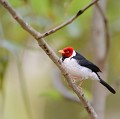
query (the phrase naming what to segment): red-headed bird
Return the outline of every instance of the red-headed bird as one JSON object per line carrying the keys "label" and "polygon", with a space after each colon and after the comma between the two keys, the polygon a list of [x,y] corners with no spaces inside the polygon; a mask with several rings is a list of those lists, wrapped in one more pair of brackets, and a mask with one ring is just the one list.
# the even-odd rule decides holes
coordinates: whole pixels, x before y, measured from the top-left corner
{"label": "red-headed bird", "polygon": [[115,94],[116,92],[112,87],[103,80],[101,78],[98,73],[98,72],[102,72],[101,71],[96,65],[89,61],[87,59],[77,52],[71,47],[67,47],[62,50],[59,50],[59,54],[60,52],[62,56],[60,59],[64,66],[65,66],[67,73],[69,73],[69,74],[73,80],[78,79],[82,82],[83,80],[88,79],[92,79],[98,81],[108,89],[111,93]]}

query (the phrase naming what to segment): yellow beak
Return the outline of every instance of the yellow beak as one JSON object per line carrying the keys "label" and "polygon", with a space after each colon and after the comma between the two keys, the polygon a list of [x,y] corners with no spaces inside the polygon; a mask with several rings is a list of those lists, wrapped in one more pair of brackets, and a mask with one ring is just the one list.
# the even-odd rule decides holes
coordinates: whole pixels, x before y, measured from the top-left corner
{"label": "yellow beak", "polygon": [[62,54],[64,54],[66,53],[62,50],[57,51]]}

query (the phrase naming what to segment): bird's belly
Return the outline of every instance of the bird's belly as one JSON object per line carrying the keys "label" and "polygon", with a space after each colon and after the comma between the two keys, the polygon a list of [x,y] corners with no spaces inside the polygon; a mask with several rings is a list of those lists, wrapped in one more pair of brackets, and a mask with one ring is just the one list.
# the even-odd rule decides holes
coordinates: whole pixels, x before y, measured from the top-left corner
{"label": "bird's belly", "polygon": [[70,76],[74,78],[74,76],[77,80],[77,78],[83,80],[83,79],[87,79],[91,77],[91,75],[92,71],[89,69],[80,65],[75,61],[71,59],[72,60],[68,61],[67,60],[63,62],[63,64],[65,67],[67,71],[70,75]]}

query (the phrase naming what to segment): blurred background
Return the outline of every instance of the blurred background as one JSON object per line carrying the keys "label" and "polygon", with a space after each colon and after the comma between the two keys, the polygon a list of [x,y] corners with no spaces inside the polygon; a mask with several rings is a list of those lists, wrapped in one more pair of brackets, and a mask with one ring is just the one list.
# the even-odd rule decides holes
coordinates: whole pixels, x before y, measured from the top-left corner
{"label": "blurred background", "polygon": [[[0,5],[0,119],[66,119],[87,119],[88,116],[82,105],[78,103],[78,99],[68,86],[67,82],[65,80],[61,75],[60,72],[56,66],[42,50],[38,45],[37,41],[20,27],[20,26],[9,14],[3,7],[4,6]],[[24,19],[27,22],[37,30],[42,33],[51,29],[58,25],[72,16],[79,10],[92,1],[88,0],[24,0],[9,0],[10,3],[15,9]],[[106,61],[107,67],[107,82],[111,85],[115,87],[117,92],[115,95],[111,94],[107,94],[104,114],[105,112],[105,119],[120,119],[120,87],[119,89],[120,81],[120,40],[120,17],[119,13],[120,7],[119,8],[120,2],[119,0],[114,1],[110,0],[106,4],[106,12],[108,19],[109,23],[110,37],[111,35],[109,50]],[[71,24],[55,33],[45,39],[59,57],[58,50],[63,48],[67,46],[71,46],[90,60],[99,64],[96,60],[98,56],[95,53],[96,47],[93,42],[92,38],[94,22],[93,23],[94,15],[94,11],[93,7],[90,8],[76,20]],[[85,93],[85,97],[92,103],[94,90],[92,81],[86,80],[82,86]],[[104,90],[108,90],[107,89],[106,89],[101,86]],[[97,25],[99,28],[99,21]]]}

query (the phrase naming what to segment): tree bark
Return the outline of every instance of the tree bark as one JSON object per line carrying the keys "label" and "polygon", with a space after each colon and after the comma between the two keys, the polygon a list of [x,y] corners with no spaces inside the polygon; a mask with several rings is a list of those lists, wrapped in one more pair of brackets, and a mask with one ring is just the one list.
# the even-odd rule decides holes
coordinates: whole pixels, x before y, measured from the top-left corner
{"label": "tree bark", "polygon": [[[92,26],[92,40],[93,48],[93,52],[95,59],[96,64],[99,66],[102,71],[103,72],[101,76],[103,80],[107,80],[107,70],[106,57],[104,56],[108,55],[106,53],[107,48],[106,47],[105,30],[103,19],[99,11],[95,5],[93,13]],[[93,90],[93,106],[96,111],[98,115],[98,119],[104,119],[105,105],[106,98],[106,94],[105,90],[106,90],[104,87],[97,83],[94,83]],[[103,10],[104,13],[106,9],[106,0],[100,0],[99,5],[100,5],[102,10]]]}

